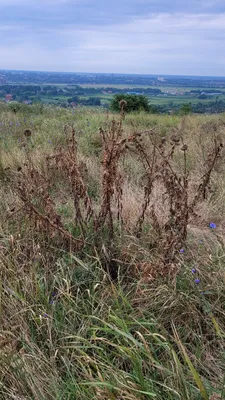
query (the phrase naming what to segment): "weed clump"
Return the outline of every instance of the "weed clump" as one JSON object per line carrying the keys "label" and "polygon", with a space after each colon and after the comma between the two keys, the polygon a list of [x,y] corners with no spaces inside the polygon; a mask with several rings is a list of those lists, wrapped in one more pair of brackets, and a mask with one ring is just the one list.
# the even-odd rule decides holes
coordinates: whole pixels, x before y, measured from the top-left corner
{"label": "weed clump", "polygon": [[[166,274],[173,270],[178,258],[179,250],[185,245],[190,218],[194,215],[198,205],[205,200],[212,173],[224,147],[216,139],[205,163],[205,171],[200,178],[195,193],[190,187],[190,179],[187,162],[188,152],[188,146],[183,141],[182,132],[176,132],[172,134],[170,143],[164,138],[158,139],[153,128],[149,131],[136,132],[131,135],[125,135],[123,131],[123,124],[124,116],[122,103],[121,108],[121,115],[119,121],[113,119],[106,129],[100,128],[99,132],[102,143],[100,190],[97,196],[99,203],[95,204],[90,196],[88,177],[88,173],[83,174],[84,164],[79,160],[78,145],[75,130],[66,126],[67,138],[67,146],[50,155],[45,156],[45,166],[42,172],[34,163],[28,147],[26,149],[26,161],[23,168],[19,174],[15,174],[14,187],[20,199],[24,205],[23,210],[33,223],[36,229],[43,230],[54,235],[57,233],[63,238],[77,244],[80,251],[90,239],[90,229],[94,248],[98,248],[101,254],[102,245],[107,247],[109,253],[118,255],[118,248],[115,233],[121,237],[127,234],[124,224],[123,210],[125,203],[123,192],[124,183],[128,180],[123,166],[126,161],[126,157],[131,157],[142,166],[144,181],[143,193],[139,208],[139,215],[133,228],[133,233],[139,241],[143,240],[143,228],[149,239],[149,245],[155,249],[154,254],[155,273]],[[71,198],[74,208],[74,229],[76,233],[76,237],[68,231],[56,209],[55,201],[52,194],[53,188],[50,177],[52,169],[63,173],[63,179],[67,180]],[[161,195],[161,201],[164,208],[163,216],[157,215],[154,194],[160,191]],[[183,153],[183,164],[181,170],[177,170],[174,163],[175,155]],[[24,133],[28,138],[31,132],[28,128]]]}

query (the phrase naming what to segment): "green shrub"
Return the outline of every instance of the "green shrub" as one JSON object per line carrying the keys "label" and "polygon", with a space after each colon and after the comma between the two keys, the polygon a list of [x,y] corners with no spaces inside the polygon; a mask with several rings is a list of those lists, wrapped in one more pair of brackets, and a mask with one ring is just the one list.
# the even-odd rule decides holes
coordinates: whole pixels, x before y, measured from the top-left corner
{"label": "green shrub", "polygon": [[[150,111],[150,107],[149,102],[147,97],[142,95],[121,94],[118,94],[114,96],[110,106],[111,110],[114,111],[118,112],[120,111],[122,106],[123,106],[124,111],[128,113],[136,111],[144,111],[148,112]],[[125,103],[120,103],[123,102]]]}

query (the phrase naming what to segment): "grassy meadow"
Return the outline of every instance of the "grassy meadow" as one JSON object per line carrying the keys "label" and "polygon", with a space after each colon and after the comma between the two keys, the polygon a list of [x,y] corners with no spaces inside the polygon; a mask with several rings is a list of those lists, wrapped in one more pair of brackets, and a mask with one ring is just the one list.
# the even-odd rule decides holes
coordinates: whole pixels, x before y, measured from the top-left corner
{"label": "grassy meadow", "polygon": [[225,130],[225,115],[192,115],[188,116],[139,114],[115,115],[89,108],[65,109],[54,107],[26,106],[15,114],[5,104],[0,109],[0,337],[0,399],[33,400],[137,400],[153,399],[162,400],[210,400],[225,399],[225,195],[225,155],[223,146]]}

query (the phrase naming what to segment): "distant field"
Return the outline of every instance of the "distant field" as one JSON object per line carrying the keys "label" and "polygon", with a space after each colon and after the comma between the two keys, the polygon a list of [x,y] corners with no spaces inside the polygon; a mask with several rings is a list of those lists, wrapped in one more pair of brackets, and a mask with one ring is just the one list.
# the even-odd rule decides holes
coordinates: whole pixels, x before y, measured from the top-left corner
{"label": "distant field", "polygon": [[[191,95],[190,96],[174,95],[166,95],[168,96],[161,95],[155,96],[147,95],[151,104],[156,105],[166,105],[170,103],[171,103],[171,107],[173,105],[177,105],[189,103],[196,104],[200,102],[207,103],[208,103],[213,100],[215,100],[215,95],[214,97],[213,95],[211,99],[200,99]],[[114,95],[115,94],[106,94],[98,93],[100,94],[84,96],[80,96],[80,98],[85,99],[89,97],[96,97],[102,99],[100,100],[109,103],[112,99]],[[225,92],[224,95],[219,96],[220,101],[221,100],[225,100]]]}
{"label": "distant field", "polygon": [[111,88],[126,89],[130,89],[141,88],[145,89],[149,88],[154,89],[159,89],[163,91],[167,91],[186,92],[193,90],[201,90],[203,91],[209,89],[215,89],[215,91],[220,91],[225,93],[225,88],[217,88],[219,87],[212,88],[214,87],[207,88],[203,86],[196,87],[174,86],[166,86],[148,85],[132,85],[126,84],[122,85],[116,84],[81,84],[78,86],[80,86],[84,88]]}
{"label": "distant field", "polygon": [[[111,83],[105,84],[94,84],[88,83],[84,84],[56,83],[49,84],[45,83],[28,85],[24,83],[20,85],[0,85],[0,100],[4,101],[7,94],[9,93],[13,96],[13,100],[20,102],[26,101],[37,102],[44,104],[53,104],[64,107],[68,107],[72,100],[76,103],[86,106],[95,106],[101,103],[95,99],[100,100],[103,107],[108,107],[114,95],[120,91],[126,92],[136,92],[145,94],[149,99],[150,103],[158,107],[158,111],[162,113],[167,113],[173,110],[177,112],[182,104],[192,103],[192,108],[194,113],[201,113],[205,112],[210,113],[218,113],[225,111],[225,88],[222,89],[218,87],[213,88],[205,85],[194,87],[187,86],[187,87],[182,86],[183,81],[179,83],[180,82],[172,82],[170,87],[168,82],[161,82],[155,81],[155,84],[150,85],[132,84],[127,83],[121,84],[115,84]],[[199,98],[199,94],[206,89],[216,93],[220,91],[223,94],[218,96],[214,95],[212,96],[208,95],[206,99]],[[160,89],[161,93],[157,95],[148,94],[146,89]],[[190,93],[194,90],[200,92],[198,93]],[[35,86],[39,86],[38,90]],[[115,93],[107,93],[112,91]],[[216,100],[220,100],[219,104]]]}

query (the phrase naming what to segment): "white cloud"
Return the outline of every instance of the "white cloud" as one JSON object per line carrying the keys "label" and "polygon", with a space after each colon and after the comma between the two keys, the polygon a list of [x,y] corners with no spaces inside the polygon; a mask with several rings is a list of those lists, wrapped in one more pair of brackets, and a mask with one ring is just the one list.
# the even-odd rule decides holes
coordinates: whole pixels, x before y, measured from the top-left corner
{"label": "white cloud", "polygon": [[[145,18],[137,18],[128,23],[109,26],[86,27],[77,29],[71,26],[60,29],[43,28],[32,35],[22,35],[20,42],[10,47],[4,46],[0,47],[1,68],[22,69],[31,69],[97,72],[111,72],[175,74],[224,75],[225,65],[224,55],[225,51],[225,14],[203,14],[199,15],[191,14],[172,14],[166,13],[152,15]],[[54,39],[57,46],[52,49],[50,37]],[[3,25],[0,29],[8,29]]]}

